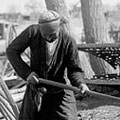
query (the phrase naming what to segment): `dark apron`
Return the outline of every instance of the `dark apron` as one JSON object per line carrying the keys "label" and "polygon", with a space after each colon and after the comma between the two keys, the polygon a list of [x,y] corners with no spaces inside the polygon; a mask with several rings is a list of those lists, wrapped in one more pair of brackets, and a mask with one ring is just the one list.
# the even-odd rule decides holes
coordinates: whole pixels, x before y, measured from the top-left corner
{"label": "dark apron", "polygon": [[41,109],[38,113],[37,108],[35,104],[34,97],[37,94],[32,90],[31,90],[29,86],[28,86],[26,91],[22,106],[20,114],[19,120],[77,120],[77,115],[76,104],[76,100],[75,100],[73,92],[68,90],[61,90],[53,93],[49,92],[43,96],[42,101]]}

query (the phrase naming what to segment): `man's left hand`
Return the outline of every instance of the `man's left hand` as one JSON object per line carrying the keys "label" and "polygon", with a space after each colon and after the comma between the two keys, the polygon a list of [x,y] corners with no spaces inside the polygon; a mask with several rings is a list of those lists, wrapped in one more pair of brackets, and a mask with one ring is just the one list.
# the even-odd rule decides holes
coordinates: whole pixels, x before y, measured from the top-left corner
{"label": "man's left hand", "polygon": [[81,91],[82,95],[83,94],[87,91],[89,91],[89,89],[87,85],[83,83],[81,83],[81,85],[79,87]]}

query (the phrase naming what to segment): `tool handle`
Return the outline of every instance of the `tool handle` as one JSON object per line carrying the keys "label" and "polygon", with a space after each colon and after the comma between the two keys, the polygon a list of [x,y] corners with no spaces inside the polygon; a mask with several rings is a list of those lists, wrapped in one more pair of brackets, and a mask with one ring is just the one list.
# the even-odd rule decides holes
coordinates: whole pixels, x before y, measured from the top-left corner
{"label": "tool handle", "polygon": [[[71,85],[67,85],[62,83],[60,83],[53,81],[45,79],[39,78],[39,79],[35,77],[34,78],[39,80],[39,82],[44,84],[51,85],[52,86],[61,88],[71,90],[75,92],[79,93],[82,91],[80,89]],[[102,99],[112,100],[119,101],[120,103],[120,98],[118,97],[113,96],[101,93],[89,90],[88,91],[87,89],[86,94]]]}

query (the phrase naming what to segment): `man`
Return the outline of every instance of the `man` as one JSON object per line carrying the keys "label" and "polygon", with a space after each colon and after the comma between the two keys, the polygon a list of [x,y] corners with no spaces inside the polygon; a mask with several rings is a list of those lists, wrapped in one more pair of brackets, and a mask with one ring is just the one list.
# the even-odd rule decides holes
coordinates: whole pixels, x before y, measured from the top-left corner
{"label": "man", "polygon": [[[6,51],[8,58],[12,65],[15,70],[20,77],[27,81],[27,87],[22,106],[20,114],[19,120],[77,120],[77,116],[76,103],[73,92],[68,90],[58,88],[47,85],[40,84],[37,78],[39,77],[42,78],[62,83],[66,84],[71,84],[80,88],[84,94],[84,92],[89,89],[88,88],[84,82],[83,75],[83,73],[80,67],[79,62],[78,52],[76,44],[73,38],[65,33],[61,28],[60,25],[61,25],[60,18],[59,14],[54,11],[46,11],[40,15],[39,22],[40,23],[36,25],[32,25],[25,29],[8,47]],[[29,47],[30,47],[31,53],[30,62],[30,66],[29,66],[24,62],[20,56],[25,50],[25,49]],[[70,83],[64,78],[64,74],[66,67],[67,69],[67,75],[70,81]],[[39,103],[39,102],[42,102],[41,107]],[[41,95],[42,97],[42,101],[41,100]]]}

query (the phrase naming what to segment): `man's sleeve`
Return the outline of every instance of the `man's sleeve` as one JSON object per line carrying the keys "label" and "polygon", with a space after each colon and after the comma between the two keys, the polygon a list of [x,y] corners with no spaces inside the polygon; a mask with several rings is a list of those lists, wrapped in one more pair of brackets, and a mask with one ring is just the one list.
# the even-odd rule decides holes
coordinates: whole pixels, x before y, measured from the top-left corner
{"label": "man's sleeve", "polygon": [[25,80],[26,80],[27,77],[32,71],[28,65],[23,61],[21,57],[21,53],[23,53],[25,49],[29,46],[31,38],[32,31],[31,29],[33,28],[29,27],[25,29],[19,36],[15,38],[11,44],[10,43],[6,50],[6,52],[8,59],[12,65],[18,75]]}
{"label": "man's sleeve", "polygon": [[80,66],[80,60],[79,59],[77,46],[75,40],[74,39],[72,40],[71,41],[68,45],[67,54],[67,66],[68,78],[71,82],[71,84],[78,87],[81,83],[84,83],[84,74]]}

